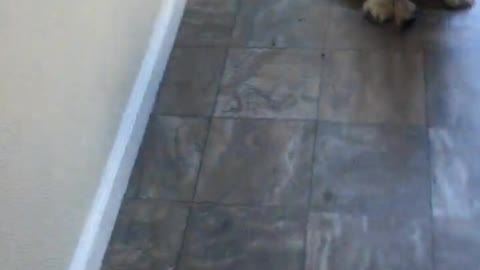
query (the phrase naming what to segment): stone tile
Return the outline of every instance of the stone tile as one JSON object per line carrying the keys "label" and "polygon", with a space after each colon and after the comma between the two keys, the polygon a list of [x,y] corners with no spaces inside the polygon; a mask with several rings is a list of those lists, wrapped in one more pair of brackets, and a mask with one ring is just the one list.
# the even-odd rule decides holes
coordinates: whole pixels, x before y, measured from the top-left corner
{"label": "stone tile", "polygon": [[302,270],[304,255],[304,241],[306,213],[306,209],[292,209],[283,207],[279,208],[229,208],[210,206],[196,207],[192,213],[190,226],[187,232],[184,251],[183,250],[179,270],[191,269],[202,270],[258,270],[262,269],[291,270]]}
{"label": "stone tile", "polygon": [[226,49],[212,48],[180,48],[173,51],[158,95],[158,99],[155,105],[154,113],[167,115],[208,116],[212,114],[216,96],[219,86],[226,53]]}
{"label": "stone tile", "polygon": [[261,47],[300,48],[321,48],[325,40],[325,35],[328,24],[328,13],[330,0],[264,0],[260,1],[242,1],[234,33],[233,43],[237,46],[242,47]]}
{"label": "stone tile", "polygon": [[191,47],[196,46],[225,46],[229,44],[231,39],[238,4],[238,0],[188,0],[187,6],[184,15],[177,37],[177,46],[187,46]]}
{"label": "stone tile", "polygon": [[477,163],[480,158],[480,140],[477,132],[468,132],[464,130],[437,127],[430,130],[430,138],[432,147],[432,169],[434,178],[433,193],[433,204],[435,228],[436,258],[436,269],[441,270],[461,269],[470,270],[476,270],[480,264],[478,256],[480,248],[480,203],[480,168]]}
{"label": "stone tile", "polygon": [[222,116],[272,118],[310,118],[315,119],[317,100],[321,74],[320,70],[321,64],[321,53],[314,51],[289,49],[283,50],[251,49],[232,49],[229,54],[216,109],[216,116]]}
{"label": "stone tile", "polygon": [[314,135],[314,122],[292,121],[245,120],[215,119],[212,126],[199,179],[196,201],[220,202],[230,204],[306,204],[311,172],[312,151]]}
{"label": "stone tile", "polygon": [[478,256],[480,248],[480,236],[478,228],[480,227],[480,218],[454,218],[442,217],[435,219],[435,241],[436,245],[435,256],[435,269],[440,270],[454,270],[458,269],[467,270],[478,270],[480,262],[479,256]]}
{"label": "stone tile", "polygon": [[480,62],[480,57],[476,50],[470,50],[459,47],[449,49],[433,50],[429,51],[426,56],[426,66],[428,102],[428,107],[431,125],[439,127],[448,127],[480,131],[480,109],[477,104],[480,104],[480,85],[477,81],[478,74],[477,69]]}
{"label": "stone tile", "polygon": [[337,124],[321,123],[318,129],[313,185],[312,204],[315,209],[353,213],[389,213],[404,216],[430,216],[430,192],[431,184],[429,180],[428,143],[426,131],[420,128],[409,128],[378,126],[356,126]]}
{"label": "stone tile", "polygon": [[191,200],[193,196],[193,191],[207,135],[208,121],[206,118],[152,117],[148,126],[142,147],[138,157],[134,177],[139,177],[138,196],[142,198],[155,198],[185,200]]}
{"label": "stone tile", "polygon": [[387,48],[391,45],[392,29],[388,27],[372,24],[365,19],[361,11],[361,7],[346,8],[344,7],[334,6],[330,11],[330,25],[331,25],[327,31],[325,48],[329,51],[351,49],[382,49]]}
{"label": "stone tile", "polygon": [[324,120],[353,123],[387,123],[421,125],[425,124],[425,94],[423,64],[423,54],[415,52],[398,52],[380,51],[372,52],[350,51],[343,51],[327,55],[324,66],[326,70],[320,93],[319,108],[319,118]]}
{"label": "stone tile", "polygon": [[470,43],[474,41],[475,39],[480,41],[478,38],[474,38],[474,35],[480,34],[480,27],[478,27],[478,23],[469,22],[470,19],[465,18],[468,12],[458,11],[450,11],[442,7],[441,9],[429,10],[425,10],[418,15],[418,22],[405,36],[399,35],[396,38],[394,45],[399,45],[406,47],[428,47],[430,48]]}
{"label": "stone tile", "polygon": [[[137,156],[134,166],[133,166],[129,180],[128,186],[123,198],[124,200],[137,198],[139,190],[141,178],[141,171],[140,164],[143,163],[143,162],[139,156]],[[143,153],[142,147],[140,147],[139,152],[139,153]]]}
{"label": "stone tile", "polygon": [[121,211],[115,227],[106,257],[104,258],[103,269],[108,270],[129,270],[174,269],[180,247],[188,213],[188,208],[176,205],[149,201],[131,201],[125,203]]}
{"label": "stone tile", "polygon": [[383,216],[352,215],[332,213],[311,213],[309,220],[307,240],[307,251],[306,270],[326,269],[343,270],[361,269],[378,270],[388,269],[393,270],[431,270],[431,231],[428,217],[414,219],[410,218],[394,217],[387,214]]}
{"label": "stone tile", "polygon": [[395,28],[393,24],[377,25],[368,22],[364,17],[359,6],[347,7],[335,2],[331,10],[330,25],[326,35],[326,48],[330,51],[335,50],[358,49],[395,49],[399,50],[408,49],[420,49],[424,47],[451,46],[460,45],[473,45],[478,44],[479,39],[480,28],[477,22],[480,18],[478,8],[471,11],[448,11],[444,9],[422,9],[414,26],[406,31],[400,31]]}
{"label": "stone tile", "polygon": [[[476,4],[472,9],[466,10],[458,10],[456,11],[444,9],[435,12],[436,16],[434,20],[430,19],[431,23],[429,29],[421,29],[425,31],[417,34],[424,34],[425,45],[429,47],[456,46],[472,46],[476,47],[480,41],[480,26],[478,22],[480,19],[480,7]],[[433,17],[429,13],[422,16],[423,17]]]}

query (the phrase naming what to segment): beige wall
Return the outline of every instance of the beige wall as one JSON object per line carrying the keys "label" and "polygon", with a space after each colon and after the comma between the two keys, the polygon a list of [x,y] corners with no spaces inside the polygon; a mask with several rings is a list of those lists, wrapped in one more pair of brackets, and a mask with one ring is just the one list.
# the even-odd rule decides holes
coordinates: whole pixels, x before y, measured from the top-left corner
{"label": "beige wall", "polygon": [[62,270],[67,268],[77,242],[93,198],[125,105],[141,62],[154,21],[163,0],[90,0],[76,1],[54,0],[0,0],[0,269],[5,270]]}

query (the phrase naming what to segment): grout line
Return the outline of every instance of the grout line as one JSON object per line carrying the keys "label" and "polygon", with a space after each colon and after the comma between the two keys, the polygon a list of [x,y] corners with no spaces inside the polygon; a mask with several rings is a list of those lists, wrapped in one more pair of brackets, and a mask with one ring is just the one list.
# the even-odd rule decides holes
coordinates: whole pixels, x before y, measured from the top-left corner
{"label": "grout line", "polygon": [[181,259],[184,252],[185,245],[188,228],[190,227],[192,211],[192,207],[190,206],[188,209],[185,225],[180,241],[180,246],[176,256],[174,265],[174,269],[178,269],[179,268]]}
{"label": "grout line", "polygon": [[[280,47],[258,46],[233,46],[226,45],[222,46],[178,46],[174,48],[179,49],[225,49],[227,48],[233,50],[276,50],[281,51],[285,50],[306,51],[314,51],[321,52],[327,54],[331,54],[345,52],[362,52],[366,53],[385,52],[390,52],[394,53],[398,52],[411,53],[418,52],[422,51],[422,47],[390,47],[366,48],[362,47],[356,48],[339,48],[341,49],[330,48],[325,45],[317,48],[307,47],[297,47],[293,46],[287,47]],[[328,39],[328,34],[329,30],[325,30],[325,35],[323,43],[326,43]],[[329,28],[330,26],[325,27]]]}
{"label": "grout line", "polygon": [[[415,128],[424,129],[426,128],[424,124],[398,123],[396,122],[371,122],[373,123],[365,122],[351,122],[337,121],[314,118],[279,118],[271,117],[273,118],[263,117],[252,117],[238,116],[240,117],[232,116],[219,116],[211,115],[213,116],[197,115],[165,114],[164,114],[154,116],[156,117],[173,117],[199,119],[207,119],[230,120],[247,121],[245,120],[258,121],[285,122],[316,122],[328,124],[332,124],[349,126],[358,127],[387,127],[410,128]],[[317,116],[318,114],[318,104],[317,106]]]}
{"label": "grout line", "polygon": [[186,207],[208,206],[230,208],[253,208],[251,209],[260,208],[298,208],[303,206],[303,203],[283,203],[267,204],[261,203],[257,204],[253,203],[227,203],[212,201],[194,201],[182,200],[159,198],[132,198],[129,202],[137,202],[144,201],[142,202],[160,203],[171,204]]}
{"label": "grout line", "polygon": [[[332,53],[328,48],[330,29],[332,27],[333,19],[332,19],[334,12],[334,6],[333,1],[335,0],[330,0],[329,2],[328,0],[327,15],[328,13],[326,20],[327,24],[324,29],[323,37],[323,40],[321,44],[322,62],[323,62],[325,58],[325,54]],[[323,66],[322,69],[322,78],[320,79],[323,79],[323,73],[324,75]],[[318,109],[318,103],[317,105],[317,111]],[[317,116],[318,118],[318,113]]]}
{"label": "grout line", "polygon": [[425,121],[426,131],[425,129],[427,144],[427,174],[429,186],[429,197],[428,195],[430,209],[430,213],[429,217],[430,219],[431,241],[430,246],[431,244],[431,269],[435,269],[436,265],[436,255],[435,248],[436,244],[435,229],[435,220],[433,212],[434,210],[433,202],[434,186],[435,181],[434,176],[432,172],[433,165],[432,156],[432,148],[429,133],[430,132],[429,128],[431,124],[431,116],[429,110],[430,105],[429,98],[428,84],[427,73],[427,50],[425,47],[423,50],[423,63],[425,95]]}
{"label": "grout line", "polygon": [[[200,179],[200,174],[203,167],[203,164],[208,145],[213,122],[213,116],[206,117],[204,118],[208,118],[207,129],[207,134],[206,134],[201,155],[201,159],[196,173],[195,182],[193,190],[191,197],[192,203],[195,199],[196,195],[198,186]],[[187,234],[192,222],[192,214],[195,204],[190,203],[187,216],[186,223],[182,236],[181,241],[181,245],[179,250],[177,256],[175,264],[175,269],[178,269],[181,261],[182,255],[184,251],[186,239]],[[221,69],[221,77],[223,77],[224,67],[225,69],[225,63],[227,56],[226,54],[223,65],[223,69]],[[220,87],[220,83],[217,88],[217,91],[215,101],[217,98]],[[216,101],[214,103],[213,110],[215,109]]]}
{"label": "grout line", "polygon": [[[219,93],[220,93],[223,79],[229,54],[229,48],[223,48],[224,53],[224,57],[222,66],[220,70],[219,82],[217,88],[217,89],[211,111],[211,115],[208,117],[207,132],[203,146],[201,158],[196,175],[196,179],[193,190],[191,200],[194,201],[196,196],[200,178],[201,171],[204,165],[204,161],[208,146],[210,138],[210,134],[212,129],[215,109],[217,105]],[[186,244],[186,240],[187,234],[191,226],[192,220],[192,214],[195,204],[190,204],[188,211],[185,227],[182,236],[181,241],[181,245],[178,252],[177,257],[175,261],[175,269],[179,268]],[[239,6],[237,4],[237,8],[233,25],[232,23],[231,35],[233,35],[233,31],[235,26],[238,15],[239,10]]]}
{"label": "grout line", "polygon": [[[304,238],[304,252],[303,265],[302,269],[307,269],[308,251],[308,227],[310,223],[310,213],[312,209],[313,194],[314,184],[313,184],[315,176],[316,151],[317,140],[319,129],[320,124],[317,120],[314,125],[314,133],[311,162],[311,172],[310,179],[308,188],[307,205],[305,225]],[[318,110],[318,101],[317,103],[317,112]]]}
{"label": "grout line", "polygon": [[[314,124],[313,145],[312,149],[310,178],[308,194],[307,201],[307,207],[305,224],[304,239],[304,252],[303,265],[302,269],[307,270],[308,252],[308,230],[310,222],[310,213],[312,209],[313,199],[313,194],[315,174],[315,168],[317,152],[316,150],[317,144],[317,139],[319,134],[319,130],[320,122],[322,122],[318,120],[319,117],[321,92],[325,85],[325,81],[326,69],[324,68],[325,64],[325,56],[323,52],[320,61],[321,65],[320,70],[320,82],[318,86],[318,90],[316,104],[316,117],[317,119]],[[331,14],[331,12],[328,13]]]}

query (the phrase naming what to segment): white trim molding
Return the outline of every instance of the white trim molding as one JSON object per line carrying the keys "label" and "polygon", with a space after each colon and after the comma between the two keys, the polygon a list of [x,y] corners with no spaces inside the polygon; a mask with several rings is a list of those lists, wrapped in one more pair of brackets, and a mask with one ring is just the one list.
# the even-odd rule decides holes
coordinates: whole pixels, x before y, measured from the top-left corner
{"label": "white trim molding", "polygon": [[97,270],[101,268],[101,264],[121,205],[122,199],[126,191],[129,179],[154,102],[157,91],[165,69],[186,4],[186,0],[163,0],[163,4],[155,22],[154,29],[149,41],[148,47],[125,110],[122,117],[117,135],[102,175],[100,183],[70,265],[68,270]]}

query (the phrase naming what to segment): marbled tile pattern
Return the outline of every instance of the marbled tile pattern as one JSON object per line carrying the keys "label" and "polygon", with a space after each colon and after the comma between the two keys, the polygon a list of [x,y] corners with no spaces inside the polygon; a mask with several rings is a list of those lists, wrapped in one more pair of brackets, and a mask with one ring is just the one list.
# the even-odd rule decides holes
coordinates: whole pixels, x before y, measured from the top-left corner
{"label": "marbled tile pattern", "polygon": [[315,156],[312,203],[315,208],[330,210],[333,209],[356,213],[374,211],[387,211],[391,213],[398,213],[406,216],[415,212],[421,215],[428,215],[430,207],[430,183],[428,179],[427,135],[425,130],[420,128],[405,128],[378,126],[357,126],[338,124],[320,124],[316,147]]}
{"label": "marbled tile pattern", "polygon": [[425,121],[425,93],[422,54],[384,51],[367,52],[355,51],[340,51],[327,56],[324,67],[326,71],[319,98],[319,118],[325,120],[350,123],[387,123],[422,125]]}
{"label": "marbled tile pattern", "polygon": [[286,122],[282,121],[250,120],[222,120],[218,119],[213,122],[207,147],[205,152],[202,170],[199,177],[199,182],[195,200],[200,201],[220,202],[230,204],[299,204],[306,205],[309,186],[311,177],[312,147],[314,139],[314,125],[310,122],[292,121]]}
{"label": "marbled tile pattern", "polygon": [[477,80],[480,62],[480,4],[469,10],[455,12],[427,3],[413,28],[402,33],[390,24],[379,26],[366,22],[360,12],[361,0],[189,0],[177,40],[164,76],[103,265],[103,270],[470,270],[480,270],[480,84]]}
{"label": "marbled tile pattern", "polygon": [[480,237],[478,230],[480,223],[480,168],[478,164],[480,157],[480,142],[478,132],[452,128],[437,127],[431,129],[430,134],[432,145],[432,168],[435,181],[433,187],[433,211],[435,223],[435,237],[438,248],[436,254],[437,269],[441,270],[458,269],[475,270],[479,268],[478,253],[480,245]]}
{"label": "marbled tile pattern", "polygon": [[291,49],[280,50],[260,49],[232,49],[229,54],[216,109],[216,116],[238,116],[256,118],[260,117],[273,118],[281,118],[314,119],[316,112],[316,104],[319,90],[321,70],[321,56],[320,52]]}
{"label": "marbled tile pattern", "polygon": [[401,216],[393,216],[387,212],[380,216],[360,215],[350,215],[339,213],[315,212],[310,214],[307,237],[307,247],[306,270],[328,269],[337,270],[349,270],[358,269],[381,270],[387,269],[398,270],[418,270],[431,269],[430,251],[431,241],[431,235],[428,217],[410,218],[406,219]]}
{"label": "marbled tile pattern", "polygon": [[[328,6],[329,0],[264,0],[262,1],[243,1],[239,13],[236,26],[234,33],[233,42],[235,46],[259,47],[298,48],[322,48],[328,24]],[[289,12],[284,12],[287,7]]]}
{"label": "marbled tile pattern", "polygon": [[227,46],[230,42],[235,20],[236,12],[238,8],[238,0],[189,0],[187,4],[182,23],[177,36],[177,42],[178,46],[185,46],[189,47],[202,46]]}
{"label": "marbled tile pattern", "polygon": [[148,201],[141,201],[135,200],[124,203],[119,215],[117,222],[103,266],[103,270],[129,270],[172,269],[175,265],[176,260],[181,243],[183,232],[186,226],[188,208],[178,205]]}
{"label": "marbled tile pattern", "polygon": [[305,209],[301,209],[281,207],[244,208],[238,207],[201,206],[193,209],[190,225],[186,234],[185,247],[181,255],[182,259],[179,269],[216,270],[245,270],[264,269],[297,270],[302,269],[304,256],[304,230],[306,218]]}
{"label": "marbled tile pattern", "polygon": [[137,161],[133,176],[138,178],[132,181],[138,182],[137,187],[138,187],[137,196],[141,198],[152,198],[186,200],[191,200],[193,196],[193,191],[206,139],[207,133],[208,123],[207,119],[197,118],[161,117],[152,117],[150,124],[146,132],[141,151]]}
{"label": "marbled tile pattern", "polygon": [[480,131],[480,110],[477,108],[480,103],[480,84],[475,80],[478,76],[478,70],[477,65],[480,61],[480,56],[475,49],[468,49],[458,50],[454,48],[448,49],[441,49],[429,51],[426,57],[428,87],[429,113],[431,120],[433,126],[467,129]]}
{"label": "marbled tile pattern", "polygon": [[420,50],[425,47],[428,48],[434,48],[440,46],[473,46],[480,41],[478,35],[480,28],[478,21],[480,18],[480,8],[476,7],[472,10],[460,12],[453,12],[443,9],[439,5],[440,1],[434,1],[426,0],[423,2],[430,2],[437,7],[433,9],[425,9],[421,10],[415,26],[406,32],[400,33],[390,25],[384,25],[380,27],[373,25],[362,18],[362,14],[358,12],[361,1],[353,1],[355,5],[345,5],[346,0],[333,0],[332,3],[328,22],[331,26],[328,29],[325,40],[325,49],[329,51],[344,50],[382,50],[386,49],[405,50]]}
{"label": "marbled tile pattern", "polygon": [[223,67],[226,54],[226,50],[221,48],[178,48],[173,51],[162,83],[154,113],[166,115],[207,116],[212,114],[216,96],[218,91]]}

